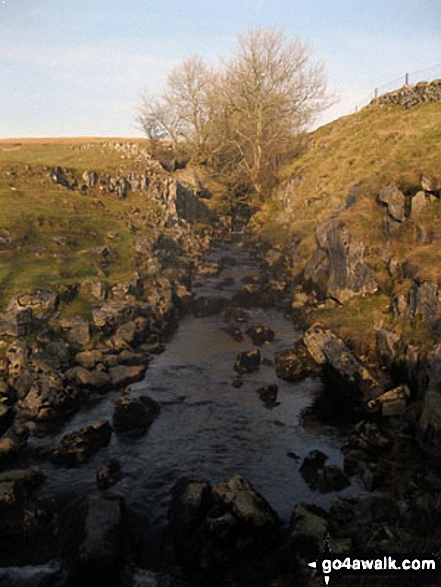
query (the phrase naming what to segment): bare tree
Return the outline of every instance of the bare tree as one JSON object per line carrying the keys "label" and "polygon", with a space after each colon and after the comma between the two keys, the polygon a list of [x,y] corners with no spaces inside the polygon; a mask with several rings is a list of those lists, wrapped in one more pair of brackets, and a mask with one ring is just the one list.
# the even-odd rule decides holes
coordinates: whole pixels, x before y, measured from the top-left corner
{"label": "bare tree", "polygon": [[204,153],[207,140],[209,102],[208,98],[212,81],[212,75],[210,69],[200,57],[195,56],[184,61],[170,72],[167,81],[167,98],[174,106],[179,118],[182,137],[193,146],[194,153],[200,155]]}
{"label": "bare tree", "polygon": [[206,150],[208,126],[208,98],[211,81],[211,72],[200,57],[193,57],[186,60],[173,69],[168,75],[164,94],[159,98],[153,98],[147,95],[143,97],[138,119],[144,131],[152,142],[152,148],[161,140],[169,140],[176,151],[178,144],[183,142],[193,155],[203,156]]}
{"label": "bare tree", "polygon": [[289,42],[282,32],[273,28],[265,29],[250,29],[246,35],[239,37],[239,46],[234,56],[212,71],[199,56],[187,59],[173,69],[168,76],[165,94],[158,100],[145,99],[139,118],[147,135],[154,140],[170,139],[175,148],[184,142],[194,157],[205,160],[219,171],[231,187],[252,188],[260,195],[264,194],[277,179],[282,162],[292,148],[297,138],[320,112],[330,105],[323,66],[312,58],[310,49],[297,38]]}
{"label": "bare tree", "polygon": [[250,29],[246,36],[239,36],[239,47],[233,58],[226,62],[221,92],[224,97],[224,117],[228,127],[224,133],[229,146],[238,154],[242,170],[255,190],[261,194],[274,176],[293,140],[313,120],[315,116],[330,104],[326,89],[326,80],[322,65],[312,60],[309,48],[298,39],[288,42],[281,31],[270,29]]}
{"label": "bare tree", "polygon": [[154,153],[160,141],[170,141],[174,151],[176,151],[181,132],[181,128],[182,124],[175,106],[167,97],[159,98],[153,98],[144,93],[139,114],[137,119],[151,143],[152,150]]}

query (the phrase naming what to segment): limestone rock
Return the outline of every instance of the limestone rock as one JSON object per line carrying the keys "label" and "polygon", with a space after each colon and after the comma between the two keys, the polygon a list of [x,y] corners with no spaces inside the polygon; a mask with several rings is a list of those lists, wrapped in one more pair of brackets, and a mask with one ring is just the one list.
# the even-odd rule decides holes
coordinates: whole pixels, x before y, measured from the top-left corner
{"label": "limestone rock", "polygon": [[30,389],[25,398],[19,401],[19,406],[29,413],[30,417],[38,421],[48,421],[57,419],[65,416],[73,411],[77,407],[78,397],[76,392],[68,386],[66,386],[60,373],[59,372],[40,374],[33,382]]}
{"label": "limestone rock", "polygon": [[347,347],[342,340],[337,338],[332,332],[323,329],[318,325],[313,325],[305,334],[303,340],[310,354],[317,364],[322,365],[324,375],[337,391],[353,401],[363,403],[375,398],[382,393],[381,385],[353,354]]}
{"label": "limestone rock", "polygon": [[32,313],[32,309],[26,309],[9,311],[0,315],[0,336],[4,336],[4,335],[16,337],[25,336],[31,333],[33,328]]}
{"label": "limestone rock", "polygon": [[69,341],[75,344],[82,346],[87,345],[90,341],[90,327],[88,321],[80,317],[75,317],[71,318],[65,318],[59,321],[59,325],[61,330],[65,332]]}
{"label": "limestone rock", "polygon": [[332,219],[319,226],[316,231],[318,250],[311,260],[305,271],[305,279],[311,280],[318,289],[342,303],[356,295],[362,295],[377,292],[378,285],[372,271],[364,262],[364,244],[353,237],[348,229],[337,219]]}
{"label": "limestone rock", "polygon": [[20,293],[12,298],[7,307],[7,312],[15,312],[28,309],[32,310],[32,315],[40,317],[45,317],[55,310],[59,301],[59,296],[57,292],[49,290],[37,290],[33,292]]}
{"label": "limestone rock", "polygon": [[145,365],[138,365],[126,366],[120,365],[109,369],[109,373],[111,378],[112,384],[114,388],[119,388],[124,387],[130,384],[143,379],[147,366]]}
{"label": "limestone rock", "polygon": [[402,223],[405,219],[405,195],[399,190],[395,184],[392,184],[381,190],[378,196],[379,202],[386,204],[389,217],[396,221]]}
{"label": "limestone rock", "polygon": [[386,392],[375,399],[368,402],[368,407],[374,410],[378,408],[380,411],[382,416],[387,417],[394,416],[398,416],[402,414],[406,408],[410,395],[409,389],[407,385],[402,385]]}

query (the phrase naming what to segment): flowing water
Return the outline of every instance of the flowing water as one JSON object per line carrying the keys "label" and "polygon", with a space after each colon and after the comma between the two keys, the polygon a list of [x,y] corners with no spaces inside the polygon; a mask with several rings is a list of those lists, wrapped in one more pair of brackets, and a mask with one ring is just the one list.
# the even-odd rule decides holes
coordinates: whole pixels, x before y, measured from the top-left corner
{"label": "flowing water", "polygon": [[[122,481],[105,492],[110,495],[122,495],[130,510],[149,520],[153,529],[164,527],[171,488],[182,477],[207,480],[213,483],[225,481],[235,474],[242,474],[264,496],[284,521],[288,520],[295,504],[303,501],[325,505],[336,495],[312,492],[299,473],[301,462],[310,450],[317,448],[329,455],[329,464],[342,465],[341,446],[345,439],[344,432],[325,424],[303,425],[302,413],[312,405],[321,385],[318,379],[309,378],[299,383],[284,382],[276,377],[274,359],[276,353],[293,345],[301,334],[293,328],[292,322],[275,309],[252,308],[248,310],[249,320],[247,324],[238,324],[244,332],[244,341],[238,342],[223,330],[226,325],[224,311],[217,316],[201,318],[189,315],[182,319],[178,328],[163,354],[155,356],[149,366],[144,380],[131,386],[131,395],[146,394],[161,404],[161,413],[144,436],[134,439],[113,434],[109,446],[103,449],[88,463],[78,468],[69,468],[40,462],[40,468],[48,477],[36,496],[44,503],[68,504],[96,489],[96,469],[112,458],[119,459],[123,473]],[[230,244],[218,248],[211,254],[214,261],[226,255],[235,259],[236,265],[225,267],[219,275],[201,278],[194,288],[195,296],[217,295],[230,299],[245,277],[258,273],[258,263],[245,247]],[[243,386],[238,389],[231,385],[237,374],[232,369],[238,352],[251,349],[253,345],[245,331],[248,327],[262,324],[276,332],[274,341],[260,347],[262,359],[267,359],[257,371],[243,376]],[[111,419],[118,392],[110,392],[96,405],[82,408],[50,442],[58,442],[63,435],[87,425]],[[255,390],[270,384],[278,384],[277,404],[268,408]],[[362,493],[355,480],[340,496],[349,496]],[[33,440],[39,444],[49,442],[46,438]]]}

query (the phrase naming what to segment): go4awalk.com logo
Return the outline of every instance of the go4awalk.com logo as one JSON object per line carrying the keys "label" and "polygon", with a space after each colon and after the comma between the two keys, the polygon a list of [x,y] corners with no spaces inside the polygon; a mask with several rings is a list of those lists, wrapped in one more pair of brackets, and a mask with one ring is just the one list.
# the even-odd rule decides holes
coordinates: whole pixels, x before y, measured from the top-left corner
{"label": "go4awalk.com logo", "polygon": [[334,554],[327,550],[315,561],[307,564],[312,568],[323,575],[325,585],[329,585],[332,577],[345,575],[360,576],[371,575],[395,577],[400,576],[412,577],[412,585],[418,585],[420,581],[426,584],[429,578],[441,575],[441,561],[436,555],[398,554],[388,555],[368,554],[358,555]]}

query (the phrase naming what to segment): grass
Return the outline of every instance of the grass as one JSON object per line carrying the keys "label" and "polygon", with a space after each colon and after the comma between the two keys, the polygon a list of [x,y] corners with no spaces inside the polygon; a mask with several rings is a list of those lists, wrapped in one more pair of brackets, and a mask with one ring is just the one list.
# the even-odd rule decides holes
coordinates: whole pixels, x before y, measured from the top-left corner
{"label": "grass", "polygon": [[[272,193],[254,221],[260,235],[274,244],[280,245],[295,240],[301,242],[293,253],[293,276],[300,276],[316,248],[315,229],[319,224],[336,217],[345,225],[354,239],[362,241],[365,246],[364,260],[374,271],[379,287],[378,294],[353,298],[340,307],[330,303],[312,312],[307,320],[317,320],[333,330],[363,354],[372,354],[375,346],[375,329],[381,325],[401,333],[404,339],[425,348],[435,342],[427,326],[420,320],[394,319],[389,309],[392,295],[399,290],[408,294],[412,281],[403,277],[391,276],[387,262],[391,257],[400,265],[415,273],[419,280],[441,283],[441,201],[428,201],[423,210],[407,219],[387,238],[384,225],[386,209],[377,202],[378,192],[394,182],[409,198],[421,190],[421,175],[441,179],[441,103],[425,103],[406,110],[397,105],[369,106],[357,113],[340,119],[318,129],[305,137],[303,152],[282,170],[283,184]],[[346,204],[350,194],[355,195],[350,206]]]}
{"label": "grass", "polygon": [[[155,237],[155,216],[161,212],[153,200],[145,193],[133,192],[123,201],[113,194],[103,195],[97,187],[83,193],[78,190],[71,190],[53,183],[49,176],[49,170],[57,165],[70,170],[79,178],[86,169],[109,174],[145,171],[146,165],[136,157],[131,160],[114,149],[105,146],[106,140],[45,139],[41,140],[28,140],[0,141],[0,237],[12,239],[12,243],[0,243],[0,310],[4,310],[11,296],[20,291],[41,288],[53,288],[87,279],[104,279],[111,284],[131,278],[135,270],[134,239],[139,236]],[[105,246],[113,251],[106,258],[87,250]],[[87,308],[86,300],[79,300],[79,307]]]}
{"label": "grass", "polygon": [[419,186],[421,175],[437,176],[441,174],[439,151],[441,103],[420,104],[406,111],[396,105],[380,106],[370,106],[355,114],[342,118],[316,130],[305,139],[305,148],[301,156],[283,169],[282,178],[285,182],[269,200],[285,200],[281,212],[275,211],[271,204],[264,207],[261,216],[261,229],[264,234],[269,222],[288,226],[289,236],[296,235],[301,236],[306,255],[313,249],[314,227],[331,216],[340,213],[344,208],[349,193],[354,189],[359,199],[346,215],[353,222],[359,222],[358,217],[366,212],[366,199],[374,202],[379,190],[395,181],[405,190]]}

